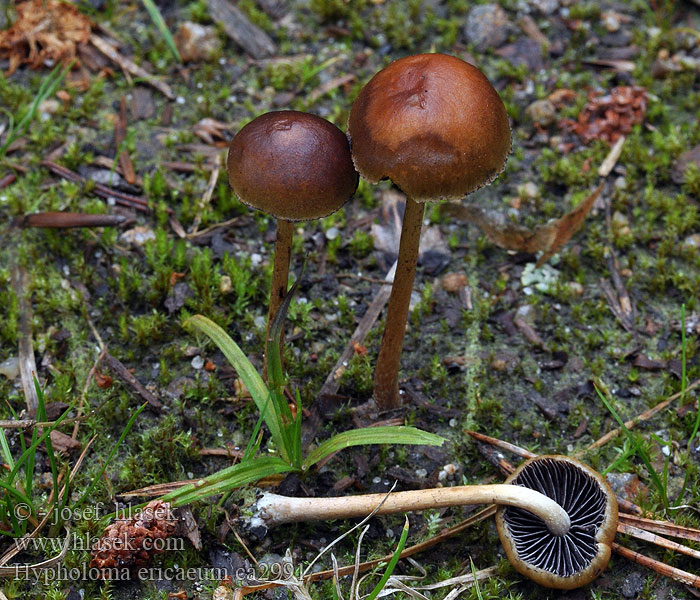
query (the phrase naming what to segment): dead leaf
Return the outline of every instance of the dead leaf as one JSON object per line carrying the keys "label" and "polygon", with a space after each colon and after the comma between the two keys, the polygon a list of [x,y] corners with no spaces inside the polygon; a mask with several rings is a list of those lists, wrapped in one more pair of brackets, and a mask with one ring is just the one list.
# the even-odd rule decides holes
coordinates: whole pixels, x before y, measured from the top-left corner
{"label": "dead leaf", "polygon": [[576,100],[577,94],[575,91],[564,88],[560,88],[562,89],[557,89],[550,94],[549,93],[548,99],[556,106],[573,103],[572,102]]}
{"label": "dead leaf", "polygon": [[667,365],[667,361],[652,359],[641,353],[638,353],[635,358],[633,365],[636,367],[647,370],[658,370],[665,369]]}
{"label": "dead leaf", "polygon": [[367,347],[357,341],[353,341],[353,350],[355,354],[355,355],[362,356],[366,356],[368,353]]}
{"label": "dead leaf", "polygon": [[335,77],[321,84],[309,93],[308,100],[311,104],[315,103],[319,98],[341,86],[347,89],[352,82],[356,81],[356,76],[353,74],[347,74]]}
{"label": "dead leaf", "polygon": [[186,506],[178,509],[178,514],[180,518],[178,522],[178,533],[188,539],[196,550],[201,550],[202,548],[201,537],[199,528],[195,518],[190,507]]}
{"label": "dead leaf", "polygon": [[80,442],[72,438],[72,437],[57,430],[53,430],[50,434],[51,443],[54,450],[63,453],[67,453],[78,450],[82,447]]}
{"label": "dead leaf", "polygon": [[39,68],[45,66],[47,62],[56,63],[69,61],[75,58],[77,45],[87,43],[91,29],[90,20],[79,12],[75,5],[55,0],[31,0],[15,5],[17,18],[11,27],[0,32],[0,57],[9,58],[10,66],[7,75],[12,74],[20,64],[29,64],[31,68]]}
{"label": "dead leaf", "polygon": [[227,141],[223,133],[232,129],[231,125],[211,118],[204,118],[194,125],[193,132],[196,135],[208,144],[214,144],[218,141]]}
{"label": "dead leaf", "polygon": [[94,375],[96,384],[99,388],[104,389],[108,389],[112,387],[113,383],[113,378],[110,376],[102,373],[96,370]]}
{"label": "dead leaf", "polygon": [[441,208],[455,218],[471,222],[478,226],[493,243],[508,250],[532,253],[543,251],[543,255],[539,259],[537,265],[539,267],[558,251],[572,236],[580,228],[602,190],[604,185],[602,182],[586,199],[570,212],[559,218],[531,230],[507,220],[506,216],[500,212],[486,210],[473,204],[444,203]]}

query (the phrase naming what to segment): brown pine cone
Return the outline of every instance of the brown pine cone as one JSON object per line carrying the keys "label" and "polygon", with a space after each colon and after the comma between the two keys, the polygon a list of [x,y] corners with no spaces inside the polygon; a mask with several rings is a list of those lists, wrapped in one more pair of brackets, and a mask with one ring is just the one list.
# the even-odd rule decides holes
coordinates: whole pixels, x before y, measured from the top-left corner
{"label": "brown pine cone", "polygon": [[110,569],[127,569],[131,570],[147,566],[154,555],[163,552],[167,546],[165,540],[173,535],[177,526],[177,518],[173,515],[169,503],[158,500],[153,500],[131,518],[119,519],[107,526],[102,537],[93,546],[90,567],[100,571],[103,579],[110,579]]}

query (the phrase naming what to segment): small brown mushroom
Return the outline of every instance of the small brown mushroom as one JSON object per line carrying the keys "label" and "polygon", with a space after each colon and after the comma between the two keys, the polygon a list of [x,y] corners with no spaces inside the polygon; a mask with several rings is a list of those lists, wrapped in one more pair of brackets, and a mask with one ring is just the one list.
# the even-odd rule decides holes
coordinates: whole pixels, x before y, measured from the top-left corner
{"label": "small brown mushroom", "polygon": [[612,542],[617,530],[618,511],[616,498],[606,480],[591,468],[573,459],[563,456],[541,456],[525,462],[507,479],[507,483],[541,492],[554,500],[565,509],[571,520],[571,527],[565,535],[553,535],[543,520],[524,509],[500,506],[496,515],[498,533],[509,560],[516,570],[541,585],[559,589],[572,589],[585,585],[597,577],[605,568],[610,558]]}
{"label": "small brown mushroom", "polygon": [[610,557],[612,541],[617,527],[617,501],[611,489],[602,477],[591,468],[567,456],[541,456],[525,462],[504,484],[447,487],[390,493],[328,498],[295,498],[266,493],[253,506],[253,522],[269,527],[294,522],[367,516],[375,510],[379,515],[451,506],[486,503],[499,504],[496,518],[498,533],[509,560],[518,571],[542,586],[570,589],[587,584],[604,570]]}
{"label": "small brown mushroom", "polygon": [[353,161],[360,174],[373,183],[388,177],[407,195],[398,259],[375,375],[374,392],[375,401],[383,410],[399,406],[398,372],[411,291],[413,284],[425,202],[460,198],[493,180],[503,169],[511,144],[510,128],[505,108],[497,92],[477,68],[455,57],[441,54],[422,54],[397,60],[375,75],[360,92],[352,107],[348,123],[348,132],[351,139]]}
{"label": "small brown mushroom", "polygon": [[230,184],[240,200],[253,208],[264,211],[277,219],[277,234],[268,320],[268,336],[270,324],[286,295],[293,233],[293,222],[321,218],[335,212],[352,196],[358,185],[358,175],[353,167],[347,138],[335,125],[318,116],[302,112],[285,110],[266,113],[251,121],[238,132],[230,144],[227,163]]}

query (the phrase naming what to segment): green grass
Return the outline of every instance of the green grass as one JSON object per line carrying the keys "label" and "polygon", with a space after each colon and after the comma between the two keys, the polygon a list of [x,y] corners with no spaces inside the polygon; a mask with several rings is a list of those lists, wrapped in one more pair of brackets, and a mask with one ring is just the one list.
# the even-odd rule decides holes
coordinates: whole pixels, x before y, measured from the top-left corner
{"label": "green grass", "polygon": [[[32,426],[29,443],[25,442],[24,435],[19,436],[21,452],[17,459],[13,457],[4,429],[0,429],[0,455],[8,468],[0,480],[0,534],[16,538],[24,536],[35,530],[41,531],[47,522],[51,525],[48,530],[50,538],[54,536],[65,526],[66,515],[73,515],[90,499],[102,476],[131,429],[145,405],[134,411],[123,430],[121,435],[105,458],[92,481],[79,494],[71,490],[72,477],[66,466],[61,465],[50,436],[75,409],[75,404],[71,404],[56,420],[44,427]],[[50,503],[41,490],[36,487],[38,465],[35,458],[40,444],[44,445],[50,468],[52,494]],[[38,423],[47,423],[46,402],[44,392],[35,377],[34,382],[38,403],[36,414]],[[63,475],[63,485],[59,487],[59,474]]]}
{"label": "green grass", "polygon": [[[301,436],[302,414],[301,398],[298,391],[293,411],[284,393],[287,382],[282,370],[280,343],[284,322],[296,288],[296,282],[283,302],[273,321],[267,343],[269,381],[267,385],[236,342],[217,324],[201,315],[192,316],[184,325],[206,334],[218,347],[234,368],[250,393],[260,415],[251,434],[241,462],[206,477],[193,484],[169,493],[162,498],[177,507],[226,492],[267,477],[290,472],[304,472],[325,458],[346,448],[365,445],[443,445],[443,438],[409,426],[382,426],[341,432],[322,442],[304,456]],[[260,454],[261,430],[263,423],[270,433],[274,454]]]}
{"label": "green grass", "polygon": [[71,62],[66,66],[57,65],[44,79],[30,106],[24,111],[16,124],[13,113],[4,110],[9,119],[8,131],[5,135],[5,139],[0,148],[0,162],[4,158],[7,151],[11,144],[21,136],[25,134],[36,117],[40,104],[55,93],[72,67],[74,62]]}

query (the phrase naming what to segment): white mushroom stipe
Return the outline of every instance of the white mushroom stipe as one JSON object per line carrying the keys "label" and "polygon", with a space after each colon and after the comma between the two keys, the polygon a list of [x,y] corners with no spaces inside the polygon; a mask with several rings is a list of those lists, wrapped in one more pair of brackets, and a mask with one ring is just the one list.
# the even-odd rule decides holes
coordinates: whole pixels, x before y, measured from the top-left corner
{"label": "white mushroom stipe", "polygon": [[382,503],[376,513],[380,515],[473,504],[492,504],[512,506],[531,512],[542,520],[553,535],[562,536],[567,534],[571,525],[569,516],[563,508],[553,500],[540,492],[516,485],[496,484],[452,487],[399,492],[388,494],[373,494],[345,497],[323,498],[298,498],[266,493],[253,506],[254,517],[260,517],[268,527],[294,522],[346,518],[365,517],[371,513]]}

